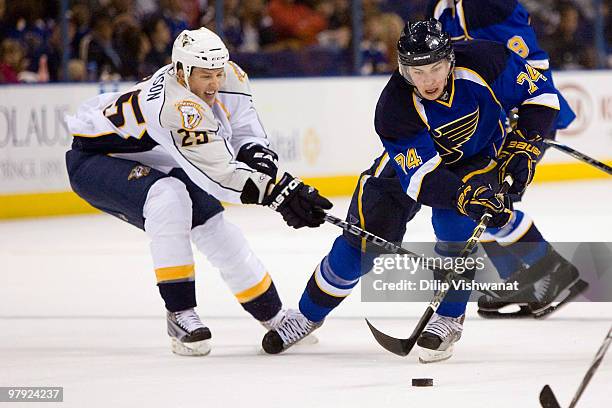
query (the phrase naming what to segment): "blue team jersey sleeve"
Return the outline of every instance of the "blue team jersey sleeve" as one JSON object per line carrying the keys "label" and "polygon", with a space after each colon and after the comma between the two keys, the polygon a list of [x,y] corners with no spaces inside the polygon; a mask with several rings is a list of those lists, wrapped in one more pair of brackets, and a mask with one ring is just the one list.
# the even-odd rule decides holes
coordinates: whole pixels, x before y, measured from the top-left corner
{"label": "blue team jersey sleeve", "polygon": [[383,138],[382,142],[394,165],[403,189],[413,200],[418,201],[424,177],[436,169],[442,162],[440,155],[436,150],[433,142],[427,131],[421,131],[416,135],[407,139],[391,139]]}
{"label": "blue team jersey sleeve", "polygon": [[428,15],[441,21],[445,30],[449,33],[454,40],[464,40],[481,39],[495,41],[504,44],[507,48],[528,60],[531,65],[544,71],[549,68],[548,55],[538,44],[535,32],[530,24],[530,18],[526,9],[517,0],[464,0],[460,2],[453,0],[431,0],[428,9]]}
{"label": "blue team jersey sleeve", "polygon": [[534,132],[545,136],[550,130],[560,108],[560,103],[558,93],[553,84],[547,77],[515,53],[510,52],[506,60],[505,67],[491,84],[492,89],[505,111],[509,112],[512,108],[519,108],[519,127],[523,128],[530,133]]}

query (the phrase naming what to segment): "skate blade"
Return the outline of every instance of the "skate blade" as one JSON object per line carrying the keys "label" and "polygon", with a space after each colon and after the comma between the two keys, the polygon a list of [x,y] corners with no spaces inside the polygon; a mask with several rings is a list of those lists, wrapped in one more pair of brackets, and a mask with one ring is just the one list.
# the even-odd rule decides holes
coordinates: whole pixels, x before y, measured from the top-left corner
{"label": "skate blade", "polygon": [[211,341],[208,339],[197,342],[189,343],[183,343],[175,338],[171,338],[171,346],[172,352],[178,355],[185,356],[205,356],[209,354],[212,348]]}
{"label": "skate blade", "polygon": [[531,312],[527,305],[521,305],[515,304],[513,305],[509,305],[499,309],[478,309],[477,311],[478,315],[484,318],[489,319],[502,319],[525,318],[533,316]]}
{"label": "skate blade", "polygon": [[452,357],[453,351],[453,344],[445,350],[434,350],[426,349],[422,347],[419,348],[419,363],[423,364],[427,364],[439,362],[447,360]]}
{"label": "skate blade", "polygon": [[537,309],[532,311],[534,317],[538,319],[548,317],[552,313],[567,304],[576,297],[587,289],[589,286],[588,282],[578,279],[561,293],[563,294],[562,300],[553,304],[552,303],[542,308]]}
{"label": "skate blade", "polygon": [[318,339],[314,334],[310,334],[295,344],[294,346],[298,347],[301,346],[309,346],[314,345],[319,343]]}

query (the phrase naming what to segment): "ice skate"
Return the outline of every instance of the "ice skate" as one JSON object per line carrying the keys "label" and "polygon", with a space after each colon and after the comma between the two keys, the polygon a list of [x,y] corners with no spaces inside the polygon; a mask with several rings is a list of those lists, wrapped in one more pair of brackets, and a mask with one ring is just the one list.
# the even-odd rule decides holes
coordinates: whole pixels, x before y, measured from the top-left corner
{"label": "ice skate", "polygon": [[[579,279],[579,271],[568,261],[551,248],[543,258],[527,269],[522,268],[510,277],[506,282],[518,282],[519,291],[512,291],[500,292],[500,299],[493,299],[487,296],[482,296],[478,301],[478,314],[484,318],[513,317],[542,317],[550,313],[568,302],[586,289],[589,284]],[[560,302],[557,306],[553,306],[552,302]]]}
{"label": "ice skate", "polygon": [[543,268],[547,273],[533,284],[533,294],[534,300],[528,303],[528,308],[535,318],[540,318],[546,316],[566,304],[588,288],[588,283],[580,279],[579,272],[575,266],[565,259],[555,251],[551,250],[543,259],[534,265],[534,266]]}
{"label": "ice skate", "polygon": [[269,354],[277,354],[289,348],[304,339],[322,325],[323,321],[319,322],[313,322],[309,320],[297,310],[289,309],[281,318],[274,328],[265,335],[262,341],[262,347],[265,352]]}
{"label": "ice skate", "polygon": [[187,356],[204,356],[210,353],[211,349],[210,338],[211,340],[211,331],[203,324],[193,308],[175,312],[167,312],[167,326],[168,334],[171,339],[171,346],[172,350],[175,354]]}
{"label": "ice skate", "polygon": [[420,347],[419,354],[419,363],[432,363],[447,360],[452,356],[453,350],[453,346],[461,337],[465,314],[457,318],[442,316],[435,313],[432,317],[425,329],[418,339],[416,344]]}
{"label": "ice skate", "polygon": [[[282,308],[272,319],[265,321],[260,322],[264,328],[269,331],[277,329],[286,315],[288,310]],[[310,334],[298,341],[295,345],[296,346],[313,345],[318,343],[318,339],[315,334]]]}
{"label": "ice skate", "polygon": [[531,317],[532,314],[528,306],[528,302],[536,300],[533,296],[533,283],[542,278],[545,273],[543,269],[522,268],[512,274],[505,282],[511,284],[516,283],[518,290],[497,291],[499,298],[495,298],[485,295],[481,296],[478,300],[478,314],[484,318],[514,318]]}

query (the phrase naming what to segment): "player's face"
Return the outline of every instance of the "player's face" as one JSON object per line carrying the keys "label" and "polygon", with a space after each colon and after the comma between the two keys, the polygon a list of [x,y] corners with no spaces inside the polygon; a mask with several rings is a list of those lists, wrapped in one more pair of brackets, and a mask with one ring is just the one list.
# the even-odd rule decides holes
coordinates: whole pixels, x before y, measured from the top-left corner
{"label": "player's face", "polygon": [[421,66],[411,66],[407,68],[412,82],[423,97],[428,100],[434,100],[439,98],[443,94],[450,69],[450,62],[446,59],[444,59],[435,63]]}
{"label": "player's face", "polygon": [[218,92],[225,82],[225,73],[223,68],[213,69],[206,69],[197,67],[193,67],[189,80],[190,90],[212,107]]}

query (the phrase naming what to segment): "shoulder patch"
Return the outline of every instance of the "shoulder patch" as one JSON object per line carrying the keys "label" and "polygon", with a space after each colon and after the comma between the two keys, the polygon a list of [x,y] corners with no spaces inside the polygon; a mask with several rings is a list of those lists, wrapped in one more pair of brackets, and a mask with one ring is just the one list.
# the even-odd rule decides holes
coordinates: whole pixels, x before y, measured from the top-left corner
{"label": "shoulder patch", "polygon": [[204,110],[201,105],[193,101],[183,100],[175,104],[175,105],[181,116],[182,124],[184,128],[188,130],[192,130],[198,127],[202,120],[204,116],[203,112]]}
{"label": "shoulder patch", "polygon": [[228,64],[232,69],[237,79],[241,82],[247,81],[248,77],[247,75],[238,65],[231,61],[228,61]]}

